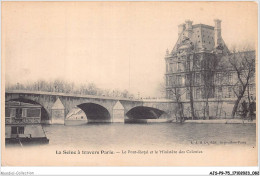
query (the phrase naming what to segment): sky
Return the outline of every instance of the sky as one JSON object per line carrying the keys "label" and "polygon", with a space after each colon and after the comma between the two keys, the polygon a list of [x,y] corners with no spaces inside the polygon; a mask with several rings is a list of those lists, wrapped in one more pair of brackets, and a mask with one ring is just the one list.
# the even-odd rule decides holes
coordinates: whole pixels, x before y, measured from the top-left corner
{"label": "sky", "polygon": [[75,82],[75,84],[86,83],[95,83],[99,88],[108,89],[126,89],[136,95],[139,91],[141,97],[160,97],[159,84],[164,82],[165,64],[164,58],[167,47],[170,51],[178,39],[178,25],[189,19],[195,24],[201,23],[214,26],[214,19],[222,19],[222,37],[228,47],[242,47],[246,45],[255,46],[257,42],[257,3],[253,2],[2,2],[2,74],[5,78],[5,84],[28,83],[41,79],[46,80],[62,79]]}

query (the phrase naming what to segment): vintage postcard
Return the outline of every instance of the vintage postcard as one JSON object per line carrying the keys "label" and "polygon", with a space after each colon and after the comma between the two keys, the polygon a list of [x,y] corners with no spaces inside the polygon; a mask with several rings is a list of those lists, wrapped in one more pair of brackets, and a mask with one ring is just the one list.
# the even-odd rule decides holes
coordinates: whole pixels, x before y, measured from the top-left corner
{"label": "vintage postcard", "polygon": [[1,144],[2,166],[258,166],[258,142],[257,81],[258,4],[254,2],[194,2],[2,2],[2,79]]}

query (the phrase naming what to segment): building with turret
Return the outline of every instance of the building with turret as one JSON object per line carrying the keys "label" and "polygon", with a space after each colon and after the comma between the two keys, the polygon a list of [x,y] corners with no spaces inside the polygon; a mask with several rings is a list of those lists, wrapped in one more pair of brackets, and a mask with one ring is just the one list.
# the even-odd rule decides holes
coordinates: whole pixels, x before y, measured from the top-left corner
{"label": "building with turret", "polygon": [[[191,113],[191,108],[194,109],[194,115],[199,118],[205,118],[205,113],[210,112],[208,116],[212,117],[226,118],[231,117],[233,107],[240,93],[240,89],[247,84],[248,91],[245,91],[241,100],[242,101],[246,94],[251,100],[255,98],[255,82],[253,73],[254,75],[254,70],[250,72],[250,79],[248,83],[243,84],[238,77],[232,61],[237,59],[240,60],[246,56],[255,57],[255,52],[253,51],[240,53],[235,54],[229,51],[221,35],[221,20],[218,19],[214,20],[215,25],[213,26],[202,24],[193,24],[191,20],[186,20],[185,23],[178,26],[178,40],[171,51],[166,51],[165,61],[166,65],[165,81],[166,87],[166,98],[175,100],[182,103],[184,116],[189,117],[193,116]],[[241,71],[241,74],[245,74],[245,77],[248,76],[246,71]],[[192,106],[190,101],[194,102]],[[205,108],[206,106],[210,108]]]}

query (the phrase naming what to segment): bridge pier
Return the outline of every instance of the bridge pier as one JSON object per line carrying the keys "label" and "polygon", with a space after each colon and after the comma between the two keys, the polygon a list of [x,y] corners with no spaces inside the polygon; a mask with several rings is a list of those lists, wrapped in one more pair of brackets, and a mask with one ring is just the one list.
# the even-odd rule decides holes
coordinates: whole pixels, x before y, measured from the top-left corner
{"label": "bridge pier", "polygon": [[117,102],[113,108],[112,117],[111,122],[119,122],[124,123],[125,115],[125,110],[123,106],[120,102],[121,101],[117,101]]}
{"label": "bridge pier", "polygon": [[60,124],[64,125],[65,123],[65,108],[60,99],[58,98],[54,104],[51,109],[51,124]]}

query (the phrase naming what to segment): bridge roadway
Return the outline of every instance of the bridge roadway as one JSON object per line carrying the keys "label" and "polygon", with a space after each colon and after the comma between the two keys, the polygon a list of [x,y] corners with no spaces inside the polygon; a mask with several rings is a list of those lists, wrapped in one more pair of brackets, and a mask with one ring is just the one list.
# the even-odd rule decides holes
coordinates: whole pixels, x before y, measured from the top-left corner
{"label": "bridge roadway", "polygon": [[89,121],[98,122],[124,122],[125,119],[145,119],[149,118],[153,119],[164,118],[173,118],[176,113],[176,103],[170,100],[164,99],[131,99],[127,98],[111,97],[88,95],[71,94],[67,93],[49,92],[36,91],[14,90],[7,90],[5,93],[5,102],[12,101],[18,101],[28,103],[38,104],[42,106],[42,122],[45,123],[60,124],[64,124],[64,120],[66,116],[73,108],[78,107],[82,109],[85,113]]}

